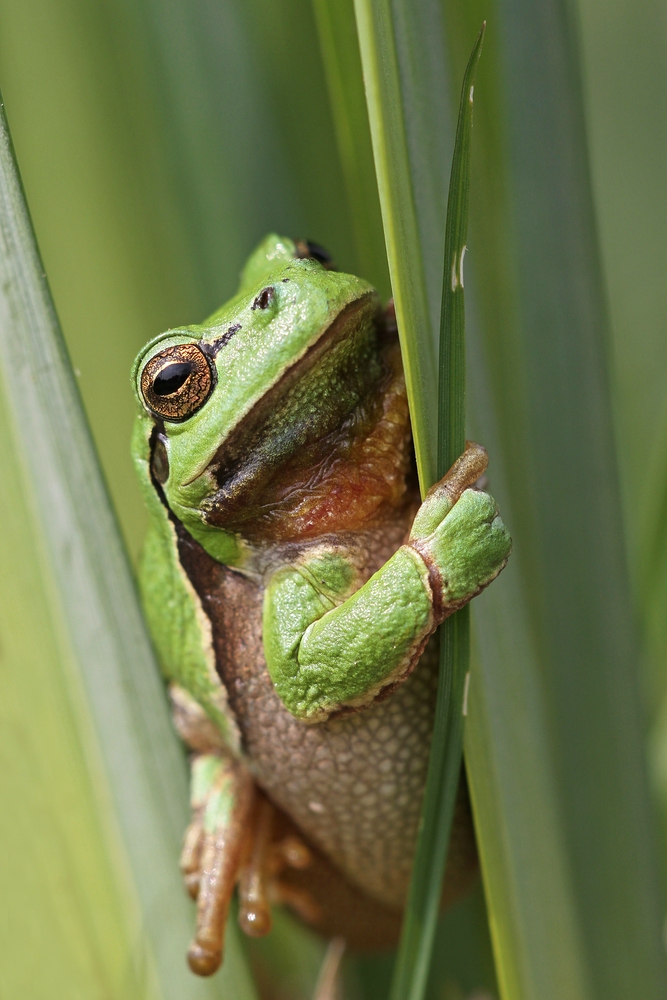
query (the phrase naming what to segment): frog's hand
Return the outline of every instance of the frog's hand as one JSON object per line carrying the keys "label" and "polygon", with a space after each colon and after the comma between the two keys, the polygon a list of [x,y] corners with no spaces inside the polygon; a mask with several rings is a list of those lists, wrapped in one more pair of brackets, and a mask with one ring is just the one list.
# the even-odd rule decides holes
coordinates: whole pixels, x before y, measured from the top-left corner
{"label": "frog's hand", "polygon": [[478,445],[471,445],[442,481],[431,490],[417,514],[409,540],[357,591],[348,596],[354,573],[341,554],[320,550],[302,563],[278,570],[267,584],[263,625],[266,662],[274,686],[290,713],[308,723],[322,722],[339,711],[368,707],[386,689],[403,681],[414,667],[430,635],[445,617],[468,602],[500,572],[508,558],[512,541],[489,494],[469,488],[486,466],[486,453]]}

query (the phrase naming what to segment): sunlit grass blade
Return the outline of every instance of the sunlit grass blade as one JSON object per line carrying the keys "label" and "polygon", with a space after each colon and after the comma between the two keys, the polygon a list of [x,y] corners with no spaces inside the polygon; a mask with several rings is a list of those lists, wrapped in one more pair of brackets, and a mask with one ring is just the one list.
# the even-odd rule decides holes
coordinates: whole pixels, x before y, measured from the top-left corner
{"label": "sunlit grass blade", "polygon": [[407,144],[391,3],[387,0],[355,0],[355,10],[388,261],[404,364],[420,483],[423,493],[434,482],[437,444],[437,416],[431,402],[436,398],[437,384],[423,263],[414,204],[413,188]]}
{"label": "sunlit grass blade", "polygon": [[373,284],[384,298],[389,297],[389,280],[384,239],[373,156],[354,15],[354,0],[313,0],[315,14],[338,144],[353,222],[359,269],[359,273]]}
{"label": "sunlit grass blade", "polygon": [[[4,607],[11,606],[16,616],[9,624],[4,669],[15,700],[2,703],[12,725],[2,727],[3,795],[24,779],[21,801],[2,801],[2,817],[20,814],[23,836],[7,838],[17,854],[9,858],[3,844],[3,904],[11,918],[11,945],[3,947],[2,992],[39,994],[35,976],[45,985],[44,995],[98,995],[184,999],[225,995],[252,1000],[255,995],[231,928],[226,968],[216,982],[200,982],[188,972],[184,955],[192,931],[193,907],[184,894],[178,870],[178,852],[188,811],[185,761],[169,720],[164,693],[142,621],[131,576],[91,442],[32,231],[3,110],[0,122],[0,389],[4,413],[2,467]],[[11,525],[27,547],[19,554]],[[7,565],[14,567],[15,580],[6,575]],[[45,684],[54,702],[43,696]]]}
{"label": "sunlit grass blade", "polygon": [[[470,630],[469,608],[465,608],[445,622],[440,631],[440,671],[432,746],[425,792],[422,821],[391,994],[392,1000],[421,1000],[425,989],[439,908],[442,882],[461,766],[463,727],[463,698],[469,662]],[[474,79],[484,34],[482,27],[464,75],[451,174],[446,226],[440,343],[440,387],[438,405],[438,454],[437,475],[441,477],[465,448],[465,321],[463,263],[467,233]]]}

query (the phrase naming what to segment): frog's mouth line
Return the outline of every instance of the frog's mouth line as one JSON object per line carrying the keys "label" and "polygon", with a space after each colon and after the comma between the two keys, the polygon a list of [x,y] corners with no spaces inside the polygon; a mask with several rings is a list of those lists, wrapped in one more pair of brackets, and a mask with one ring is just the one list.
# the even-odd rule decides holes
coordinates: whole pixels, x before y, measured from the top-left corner
{"label": "frog's mouth line", "polygon": [[382,312],[374,295],[370,293],[344,309],[318,340],[255,405],[219,447],[208,467],[219,488],[204,504],[204,514],[208,524],[227,528],[241,524],[268,512],[271,506],[271,485],[287,463],[308,475],[321,475],[323,465],[374,422],[382,384],[388,379],[388,370],[381,352],[388,335]]}

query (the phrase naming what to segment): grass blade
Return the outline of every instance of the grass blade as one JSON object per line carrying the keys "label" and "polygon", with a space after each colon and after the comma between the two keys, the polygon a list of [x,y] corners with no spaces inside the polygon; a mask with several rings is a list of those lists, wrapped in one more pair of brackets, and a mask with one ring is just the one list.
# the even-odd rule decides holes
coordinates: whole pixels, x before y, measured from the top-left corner
{"label": "grass blade", "polygon": [[653,765],[664,816],[663,852],[667,853],[667,615],[667,354],[664,349],[664,319],[667,309],[667,245],[664,235],[667,224],[667,201],[664,197],[664,180],[667,163],[667,119],[663,102],[644,102],[644,93],[663,93],[667,85],[662,4],[649,0],[638,8],[624,0],[602,3],[597,0],[580,0],[581,32],[592,173],[609,302],[619,460],[623,490],[626,538],[635,594],[643,628],[644,691],[652,732]]}
{"label": "grass blade", "polygon": [[[440,671],[432,746],[424,798],[423,816],[391,993],[392,1000],[421,1000],[425,990],[439,909],[442,882],[461,765],[463,730],[463,698],[469,662],[470,630],[469,608],[465,608],[445,622],[440,631]],[[438,477],[442,476],[465,448],[465,322],[463,263],[467,234],[474,79],[484,34],[483,26],[471,55],[464,75],[451,174],[446,226],[440,346],[440,386],[438,412]]]}
{"label": "grass blade", "polygon": [[[21,619],[43,612],[37,623],[45,641],[39,659],[34,658],[30,628],[24,636],[28,656],[22,657],[16,633],[11,634],[15,689],[27,684],[22,673],[29,667],[38,681],[42,657],[52,658],[60,702],[67,704],[80,732],[69,743],[85,756],[63,772],[64,790],[41,787],[38,772],[48,766],[38,753],[57,754],[58,747],[43,746],[33,732],[30,745],[36,755],[31,815],[42,835],[42,802],[49,815],[48,839],[52,849],[66,860],[64,876],[79,892],[72,910],[90,909],[94,930],[84,927],[85,943],[80,947],[69,926],[62,929],[73,979],[87,963],[92,969],[95,993],[116,982],[116,994],[170,998],[212,998],[222,993],[252,1000],[255,995],[241,958],[232,928],[228,961],[218,982],[199,982],[188,971],[183,957],[192,931],[193,909],[182,889],[176,860],[187,814],[187,786],[183,754],[170,724],[164,693],[145,632],[129,570],[92,446],[34,239],[3,111],[0,117],[0,385],[6,416],[4,433],[15,458],[7,468],[20,482],[3,485],[3,501],[9,496],[20,499],[22,524],[28,524],[41,609],[23,585],[24,569],[19,570],[16,592],[8,595]],[[35,967],[35,944],[55,933],[48,914],[62,910],[62,883],[51,879],[48,861],[41,860],[44,879],[31,903],[20,877],[26,866],[23,853],[7,863],[3,899],[15,918],[27,919],[30,932],[19,937],[16,948],[4,949],[3,980],[15,983]],[[94,937],[108,900],[88,886],[93,851],[117,881],[115,905],[126,942]],[[60,842],[74,805],[93,817],[86,831],[96,833],[96,842]],[[8,744],[18,734],[25,745],[32,721],[23,713],[20,724],[3,731],[3,753],[12,763],[11,774],[21,774],[19,757]],[[73,803],[67,795],[75,769],[84,776],[78,786],[83,799]],[[39,975],[50,981],[49,967],[40,967]],[[47,709],[46,721],[51,732],[54,724]],[[5,804],[2,814],[11,815],[12,805]],[[60,956],[52,968],[65,966]],[[34,907],[43,894],[48,902]],[[16,847],[29,851],[30,841]]]}
{"label": "grass blade", "polygon": [[373,284],[385,299],[389,297],[390,289],[379,200],[355,23],[353,0],[314,0],[314,8],[338,144],[353,222],[359,269],[359,273]]}
{"label": "grass blade", "polygon": [[[646,781],[636,671],[638,657],[625,559],[608,376],[607,323],[589,181],[576,26],[569,3],[536,4],[515,0],[484,12],[498,29],[488,36],[477,85],[475,198],[471,207],[472,282],[473,322],[469,324],[471,429],[492,453],[491,484],[515,540],[514,554],[504,575],[473,606],[475,636],[465,748],[502,995],[514,999],[661,997],[667,988],[660,930],[662,904]],[[475,2],[448,9],[454,66],[465,58],[465,40],[483,6]]]}
{"label": "grass blade", "polygon": [[430,401],[436,398],[436,377],[423,263],[417,225],[401,95],[399,71],[390,0],[355,0],[355,10],[388,261],[404,364],[419,476],[422,493],[434,482],[437,438],[437,416]]}
{"label": "grass blade", "polygon": [[664,612],[667,583],[667,358],[664,319],[667,312],[667,285],[663,279],[667,268],[667,201],[664,197],[664,179],[667,166],[667,116],[663,102],[644,104],[645,93],[664,93],[667,87],[663,11],[659,0],[649,0],[637,8],[626,0],[580,0],[582,52],[592,175],[610,314],[611,354],[614,375],[619,461],[623,488],[626,535],[633,581],[644,626],[649,712],[654,712],[667,692],[667,617]]}
{"label": "grass blade", "polygon": [[[436,277],[427,273],[431,316],[434,312],[433,296],[435,291],[437,323],[441,312],[444,236],[447,194],[446,171],[432,153],[437,150],[449,162],[453,141],[448,124],[435,136],[430,124],[435,120],[449,123],[449,93],[441,43],[440,20],[433,21],[433,10],[405,8],[400,12],[394,9],[401,75],[402,100],[410,109],[408,141],[411,170],[419,180],[415,193],[419,234],[425,263],[440,271]],[[372,226],[374,219],[368,215],[377,194],[358,46],[355,32],[352,0],[315,0],[315,9],[331,99],[348,187],[359,204],[364,225]],[[469,934],[470,927],[486,927],[486,915],[480,892],[462,908],[457,908],[438,929],[438,967],[431,972],[432,985],[437,992],[445,980],[456,981],[469,990],[491,987],[493,961],[487,935],[480,933]],[[391,968],[386,962],[367,958],[357,961],[357,971],[363,982],[365,996],[385,997],[390,989]],[[467,939],[467,947],[451,949],[452,936]],[[376,254],[385,259],[384,240],[373,240]],[[424,46],[421,30],[425,25],[429,32],[428,44]],[[411,48],[410,42],[416,36],[419,40],[418,50]],[[372,180],[374,199],[369,201],[368,188]],[[428,141],[424,142],[423,128],[428,128]]]}
{"label": "grass blade", "polygon": [[438,478],[442,477],[464,450],[466,437],[465,431],[466,369],[464,270],[468,226],[473,99],[475,77],[486,26],[483,24],[467,65],[463,80],[455,144],[452,163],[446,225],[439,366],[438,425]]}

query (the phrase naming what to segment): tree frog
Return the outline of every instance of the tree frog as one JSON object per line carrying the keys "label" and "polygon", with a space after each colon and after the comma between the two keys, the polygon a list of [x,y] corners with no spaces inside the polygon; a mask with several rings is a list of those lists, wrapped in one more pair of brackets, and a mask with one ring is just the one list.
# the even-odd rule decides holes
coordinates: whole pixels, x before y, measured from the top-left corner
{"label": "tree frog", "polygon": [[[131,375],[140,407],[133,438],[133,457],[151,517],[140,572],[142,601],[159,660],[168,679],[177,729],[192,752],[192,822],[186,834],[181,862],[186,885],[197,902],[196,930],[187,958],[193,971],[206,976],[219,968],[230,898],[238,884],[240,924],[248,934],[265,934],[271,926],[271,902],[282,902],[325,935],[341,935],[355,947],[381,947],[396,938],[408,886],[427,766],[437,680],[436,628],[446,616],[464,605],[496,577],[508,559],[511,542],[493,499],[475,486],[488,462],[485,450],[472,442],[445,477],[419,502],[405,385],[394,321],[369,283],[333,269],[322,248],[271,235],[248,258],[237,294],[202,325],[173,329],[151,341],[138,355]],[[445,880],[444,902],[462,895],[475,873],[476,861],[465,783],[461,785]]]}

